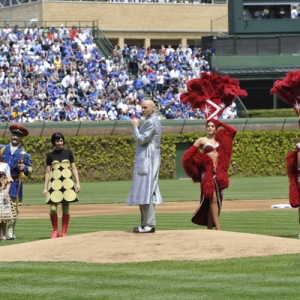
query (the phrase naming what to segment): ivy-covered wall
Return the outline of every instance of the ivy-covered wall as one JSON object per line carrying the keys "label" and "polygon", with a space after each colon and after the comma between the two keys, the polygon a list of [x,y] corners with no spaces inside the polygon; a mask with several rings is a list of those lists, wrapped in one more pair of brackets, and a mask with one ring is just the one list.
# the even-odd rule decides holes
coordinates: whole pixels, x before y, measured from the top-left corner
{"label": "ivy-covered wall", "polygon": [[286,175],[286,168],[285,157],[288,151],[295,149],[295,145],[299,136],[299,130],[293,131],[286,131],[246,132],[238,133],[234,141],[234,146],[230,171],[230,175],[239,176],[267,176]]}
{"label": "ivy-covered wall", "polygon": [[[133,165],[135,152],[135,143],[130,135],[126,136],[86,136],[66,137],[66,143],[65,148],[71,149],[75,155],[76,163],[82,181],[127,180],[132,178]],[[234,140],[234,149],[230,171],[230,175],[239,176],[266,176],[285,175],[285,157],[286,153],[294,148],[300,131],[269,131],[265,132],[257,131],[253,132],[238,132]],[[176,144],[180,143],[193,142],[198,138],[206,133],[189,133],[187,134],[167,134],[162,136],[161,152],[162,158],[160,174],[160,179],[168,179],[176,177]],[[34,167],[34,172],[31,177],[27,182],[43,182],[44,178],[46,154],[54,149],[49,138],[29,136],[23,139],[22,144],[24,149],[31,155],[31,159]],[[9,139],[1,139],[0,143],[5,144],[9,143]]]}

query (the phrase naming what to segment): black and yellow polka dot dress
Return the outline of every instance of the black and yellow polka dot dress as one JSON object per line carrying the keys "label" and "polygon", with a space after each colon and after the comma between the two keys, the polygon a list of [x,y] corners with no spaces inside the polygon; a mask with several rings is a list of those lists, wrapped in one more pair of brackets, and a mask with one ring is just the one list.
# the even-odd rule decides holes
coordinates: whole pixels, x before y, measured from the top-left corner
{"label": "black and yellow polka dot dress", "polygon": [[60,203],[64,201],[70,202],[74,202],[78,201],[77,194],[75,191],[75,186],[72,177],[71,165],[74,161],[74,157],[71,151],[62,149],[63,150],[55,150],[47,155],[47,160],[46,162],[47,166],[51,166],[51,170],[50,179],[48,185],[48,192],[46,198],[46,203],[50,204],[53,203]]}

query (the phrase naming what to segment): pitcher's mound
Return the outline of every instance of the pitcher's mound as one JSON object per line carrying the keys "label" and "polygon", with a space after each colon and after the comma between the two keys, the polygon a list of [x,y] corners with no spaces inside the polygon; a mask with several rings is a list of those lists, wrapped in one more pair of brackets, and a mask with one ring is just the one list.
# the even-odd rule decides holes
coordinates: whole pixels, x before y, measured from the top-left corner
{"label": "pitcher's mound", "polygon": [[141,262],[147,261],[170,260],[197,260],[220,259],[243,257],[263,256],[285,254],[300,253],[299,249],[300,241],[296,239],[291,239],[251,234],[229,232],[223,231],[199,230],[181,230],[179,231],[157,231],[156,233],[136,234],[131,232],[111,231],[99,232],[70,236],[64,238],[50,239],[2,247],[0,249],[0,253],[1,261],[72,261],[102,263]]}

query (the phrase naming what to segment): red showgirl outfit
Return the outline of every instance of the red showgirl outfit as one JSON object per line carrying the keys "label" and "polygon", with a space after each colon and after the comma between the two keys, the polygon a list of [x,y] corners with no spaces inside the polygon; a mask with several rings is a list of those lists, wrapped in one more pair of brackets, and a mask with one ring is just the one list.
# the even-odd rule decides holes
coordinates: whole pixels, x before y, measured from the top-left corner
{"label": "red showgirl outfit", "polygon": [[[231,105],[237,96],[247,96],[246,91],[240,89],[238,80],[232,79],[228,76],[221,76],[214,73],[202,73],[200,78],[189,81],[187,86],[188,92],[181,94],[181,100],[184,104],[189,103],[193,109],[198,108],[203,112],[208,122],[213,122],[216,128],[222,126],[224,129],[216,131],[215,139],[218,145],[213,149],[209,149],[213,146],[204,147],[202,154],[197,147],[193,146],[188,149],[183,155],[182,159],[182,163],[186,173],[195,182],[200,182],[201,191],[200,202],[200,206],[195,212],[192,218],[192,222],[199,225],[207,225],[207,214],[210,204],[210,200],[216,191],[219,208],[219,214],[221,209],[223,189],[229,187],[228,171],[230,164],[232,149],[232,142],[236,132],[234,128],[217,120],[221,115],[226,107]],[[218,157],[217,166],[215,169],[211,157],[206,154],[214,150],[218,151]]]}
{"label": "red showgirl outfit", "polygon": [[[300,115],[300,71],[293,71],[286,74],[286,77],[282,80],[277,80],[274,85],[270,92],[272,94],[277,94],[279,98],[287,103],[293,107],[295,111],[298,116]],[[300,207],[300,170],[297,169],[297,152],[299,152],[299,147],[297,146],[296,150],[288,152],[286,156],[286,161],[287,173],[289,180],[289,202],[292,207]],[[300,118],[298,123],[300,126]],[[300,215],[299,220],[300,222]]]}
{"label": "red showgirl outfit", "polygon": [[300,181],[299,183],[300,176],[300,172],[297,167],[297,151],[291,151],[287,153],[286,157],[286,161],[287,173],[289,180],[289,201],[291,206],[295,208],[300,206]]}
{"label": "red showgirl outfit", "polygon": [[182,163],[186,173],[195,182],[200,182],[201,191],[200,202],[200,206],[195,212],[192,218],[192,222],[199,225],[207,225],[207,211],[209,208],[210,199],[212,198],[215,190],[218,198],[219,212],[220,212],[222,204],[223,190],[229,186],[228,170],[230,165],[230,161],[232,152],[232,142],[236,133],[235,129],[223,123],[219,122],[219,126],[226,128],[216,132],[215,139],[219,144],[217,150],[219,154],[218,159],[217,167],[215,170],[212,159],[205,153],[205,148],[202,154],[197,147],[191,146],[184,154],[182,158]]}

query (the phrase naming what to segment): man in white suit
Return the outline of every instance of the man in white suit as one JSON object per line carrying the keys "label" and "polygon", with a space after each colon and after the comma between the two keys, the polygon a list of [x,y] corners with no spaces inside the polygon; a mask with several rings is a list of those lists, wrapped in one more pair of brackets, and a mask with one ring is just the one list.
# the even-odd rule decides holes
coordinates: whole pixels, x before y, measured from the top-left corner
{"label": "man in white suit", "polygon": [[139,129],[139,119],[132,119],[131,123],[133,127],[133,134],[132,136],[136,143],[136,151],[132,186],[127,201],[127,205],[139,205],[141,214],[141,226],[136,227],[132,230],[136,233],[154,233],[156,224],[155,211],[155,205],[163,203],[158,185],[158,180],[161,156],[160,158],[161,128],[160,121],[155,113],[155,106],[153,100],[147,100],[142,103],[142,112],[146,119]]}

